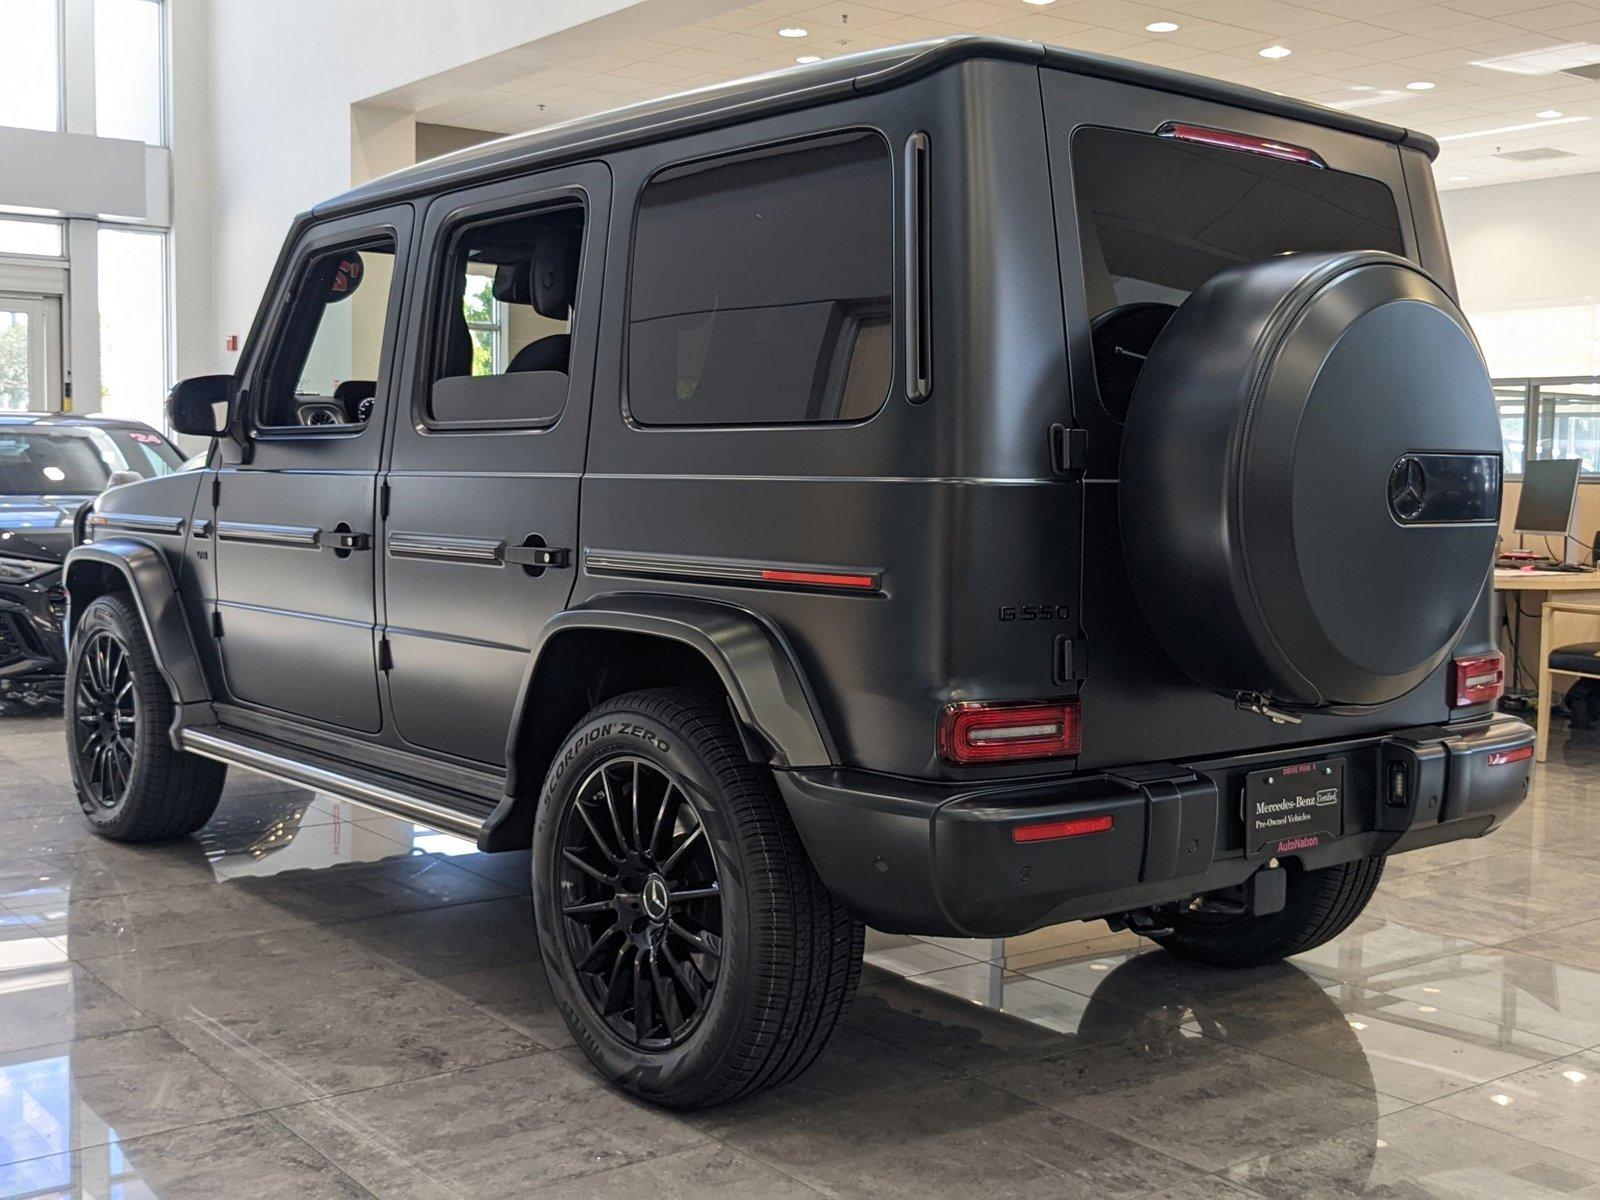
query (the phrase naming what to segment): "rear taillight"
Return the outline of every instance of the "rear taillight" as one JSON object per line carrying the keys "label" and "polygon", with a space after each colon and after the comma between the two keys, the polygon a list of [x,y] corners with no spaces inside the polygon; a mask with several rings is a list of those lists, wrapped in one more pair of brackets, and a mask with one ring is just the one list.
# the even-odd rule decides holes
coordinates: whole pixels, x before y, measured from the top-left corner
{"label": "rear taillight", "polygon": [[1306,148],[1272,140],[1234,132],[1180,123],[1168,123],[1158,131],[1158,135],[1199,144],[1251,153],[1276,159],[1320,167],[1325,165],[1316,153]]}
{"label": "rear taillight", "polygon": [[1454,660],[1452,673],[1454,698],[1453,707],[1463,707],[1491,703],[1499,699],[1504,689],[1504,677],[1503,656],[1497,652],[1492,654],[1458,658]]}
{"label": "rear taillight", "polygon": [[1002,761],[1016,761],[1076,755],[1080,751],[1081,729],[1079,702],[1074,698],[1043,703],[994,703],[970,702],[947,705],[940,717],[938,730],[939,754],[944,761],[957,766]]}
{"label": "rear taillight", "polygon": [[1492,752],[1488,758],[1488,766],[1494,766],[1506,765],[1530,759],[1534,754],[1534,747],[1529,745],[1509,750]]}
{"label": "rear taillight", "polygon": [[1114,817],[1108,813],[1092,816],[1014,826],[1012,830],[1012,839],[1017,845],[1085,836],[1109,831],[1114,828]]}

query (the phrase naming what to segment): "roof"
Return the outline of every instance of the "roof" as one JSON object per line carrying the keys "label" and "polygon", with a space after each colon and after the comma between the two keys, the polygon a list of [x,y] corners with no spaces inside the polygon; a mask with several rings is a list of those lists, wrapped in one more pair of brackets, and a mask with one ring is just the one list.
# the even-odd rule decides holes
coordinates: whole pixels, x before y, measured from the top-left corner
{"label": "roof", "polygon": [[360,186],[314,208],[315,215],[352,210],[656,140],[897,87],[956,62],[978,58],[1025,62],[1091,77],[1109,79],[1319,125],[1414,148],[1434,159],[1440,150],[1434,138],[1404,128],[1263,91],[1174,70],[1030,42],[971,35],[953,37],[835,58],[818,64],[795,67],[649,101],[499,139],[421,163]]}

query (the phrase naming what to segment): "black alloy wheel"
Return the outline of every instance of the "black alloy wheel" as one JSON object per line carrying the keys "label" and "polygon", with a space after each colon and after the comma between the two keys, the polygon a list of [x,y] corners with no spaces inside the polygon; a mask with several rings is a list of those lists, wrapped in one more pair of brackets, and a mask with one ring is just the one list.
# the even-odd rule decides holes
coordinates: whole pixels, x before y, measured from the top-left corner
{"label": "black alloy wheel", "polygon": [[72,699],[73,745],[83,790],[94,803],[105,809],[115,809],[124,798],[133,774],[137,752],[139,697],[127,647],[112,630],[97,630],[83,648]]}
{"label": "black alloy wheel", "polygon": [[596,765],[572,793],[557,833],[560,856],[557,881],[564,933],[584,997],[616,1036],[636,1049],[656,1052],[679,1046],[693,1032],[710,1001],[720,975],[723,950],[722,893],[715,851],[683,783],[648,759],[619,754]]}

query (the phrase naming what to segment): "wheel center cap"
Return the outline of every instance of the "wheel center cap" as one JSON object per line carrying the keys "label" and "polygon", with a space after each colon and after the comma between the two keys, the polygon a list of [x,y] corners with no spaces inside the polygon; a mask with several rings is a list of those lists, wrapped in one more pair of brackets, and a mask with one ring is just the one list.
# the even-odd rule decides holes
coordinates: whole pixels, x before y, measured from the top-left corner
{"label": "wheel center cap", "polygon": [[652,875],[647,879],[641,892],[641,904],[644,914],[652,921],[658,922],[665,919],[669,910],[671,897],[666,881],[659,875]]}

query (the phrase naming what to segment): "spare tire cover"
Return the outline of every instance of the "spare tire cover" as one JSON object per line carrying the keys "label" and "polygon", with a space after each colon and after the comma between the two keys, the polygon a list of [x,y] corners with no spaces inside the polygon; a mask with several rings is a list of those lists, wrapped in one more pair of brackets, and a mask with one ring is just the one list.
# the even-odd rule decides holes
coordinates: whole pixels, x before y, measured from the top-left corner
{"label": "spare tire cover", "polygon": [[1183,303],[1152,348],[1134,392],[1123,440],[1118,507],[1128,570],[1141,609],[1168,655],[1196,682],[1226,694],[1252,694],[1283,705],[1348,707],[1387,703],[1413,689],[1443,662],[1483,592],[1496,542],[1500,492],[1501,433],[1490,381],[1467,321],[1447,294],[1416,265],[1380,251],[1290,254],[1228,268],[1207,281]]}

